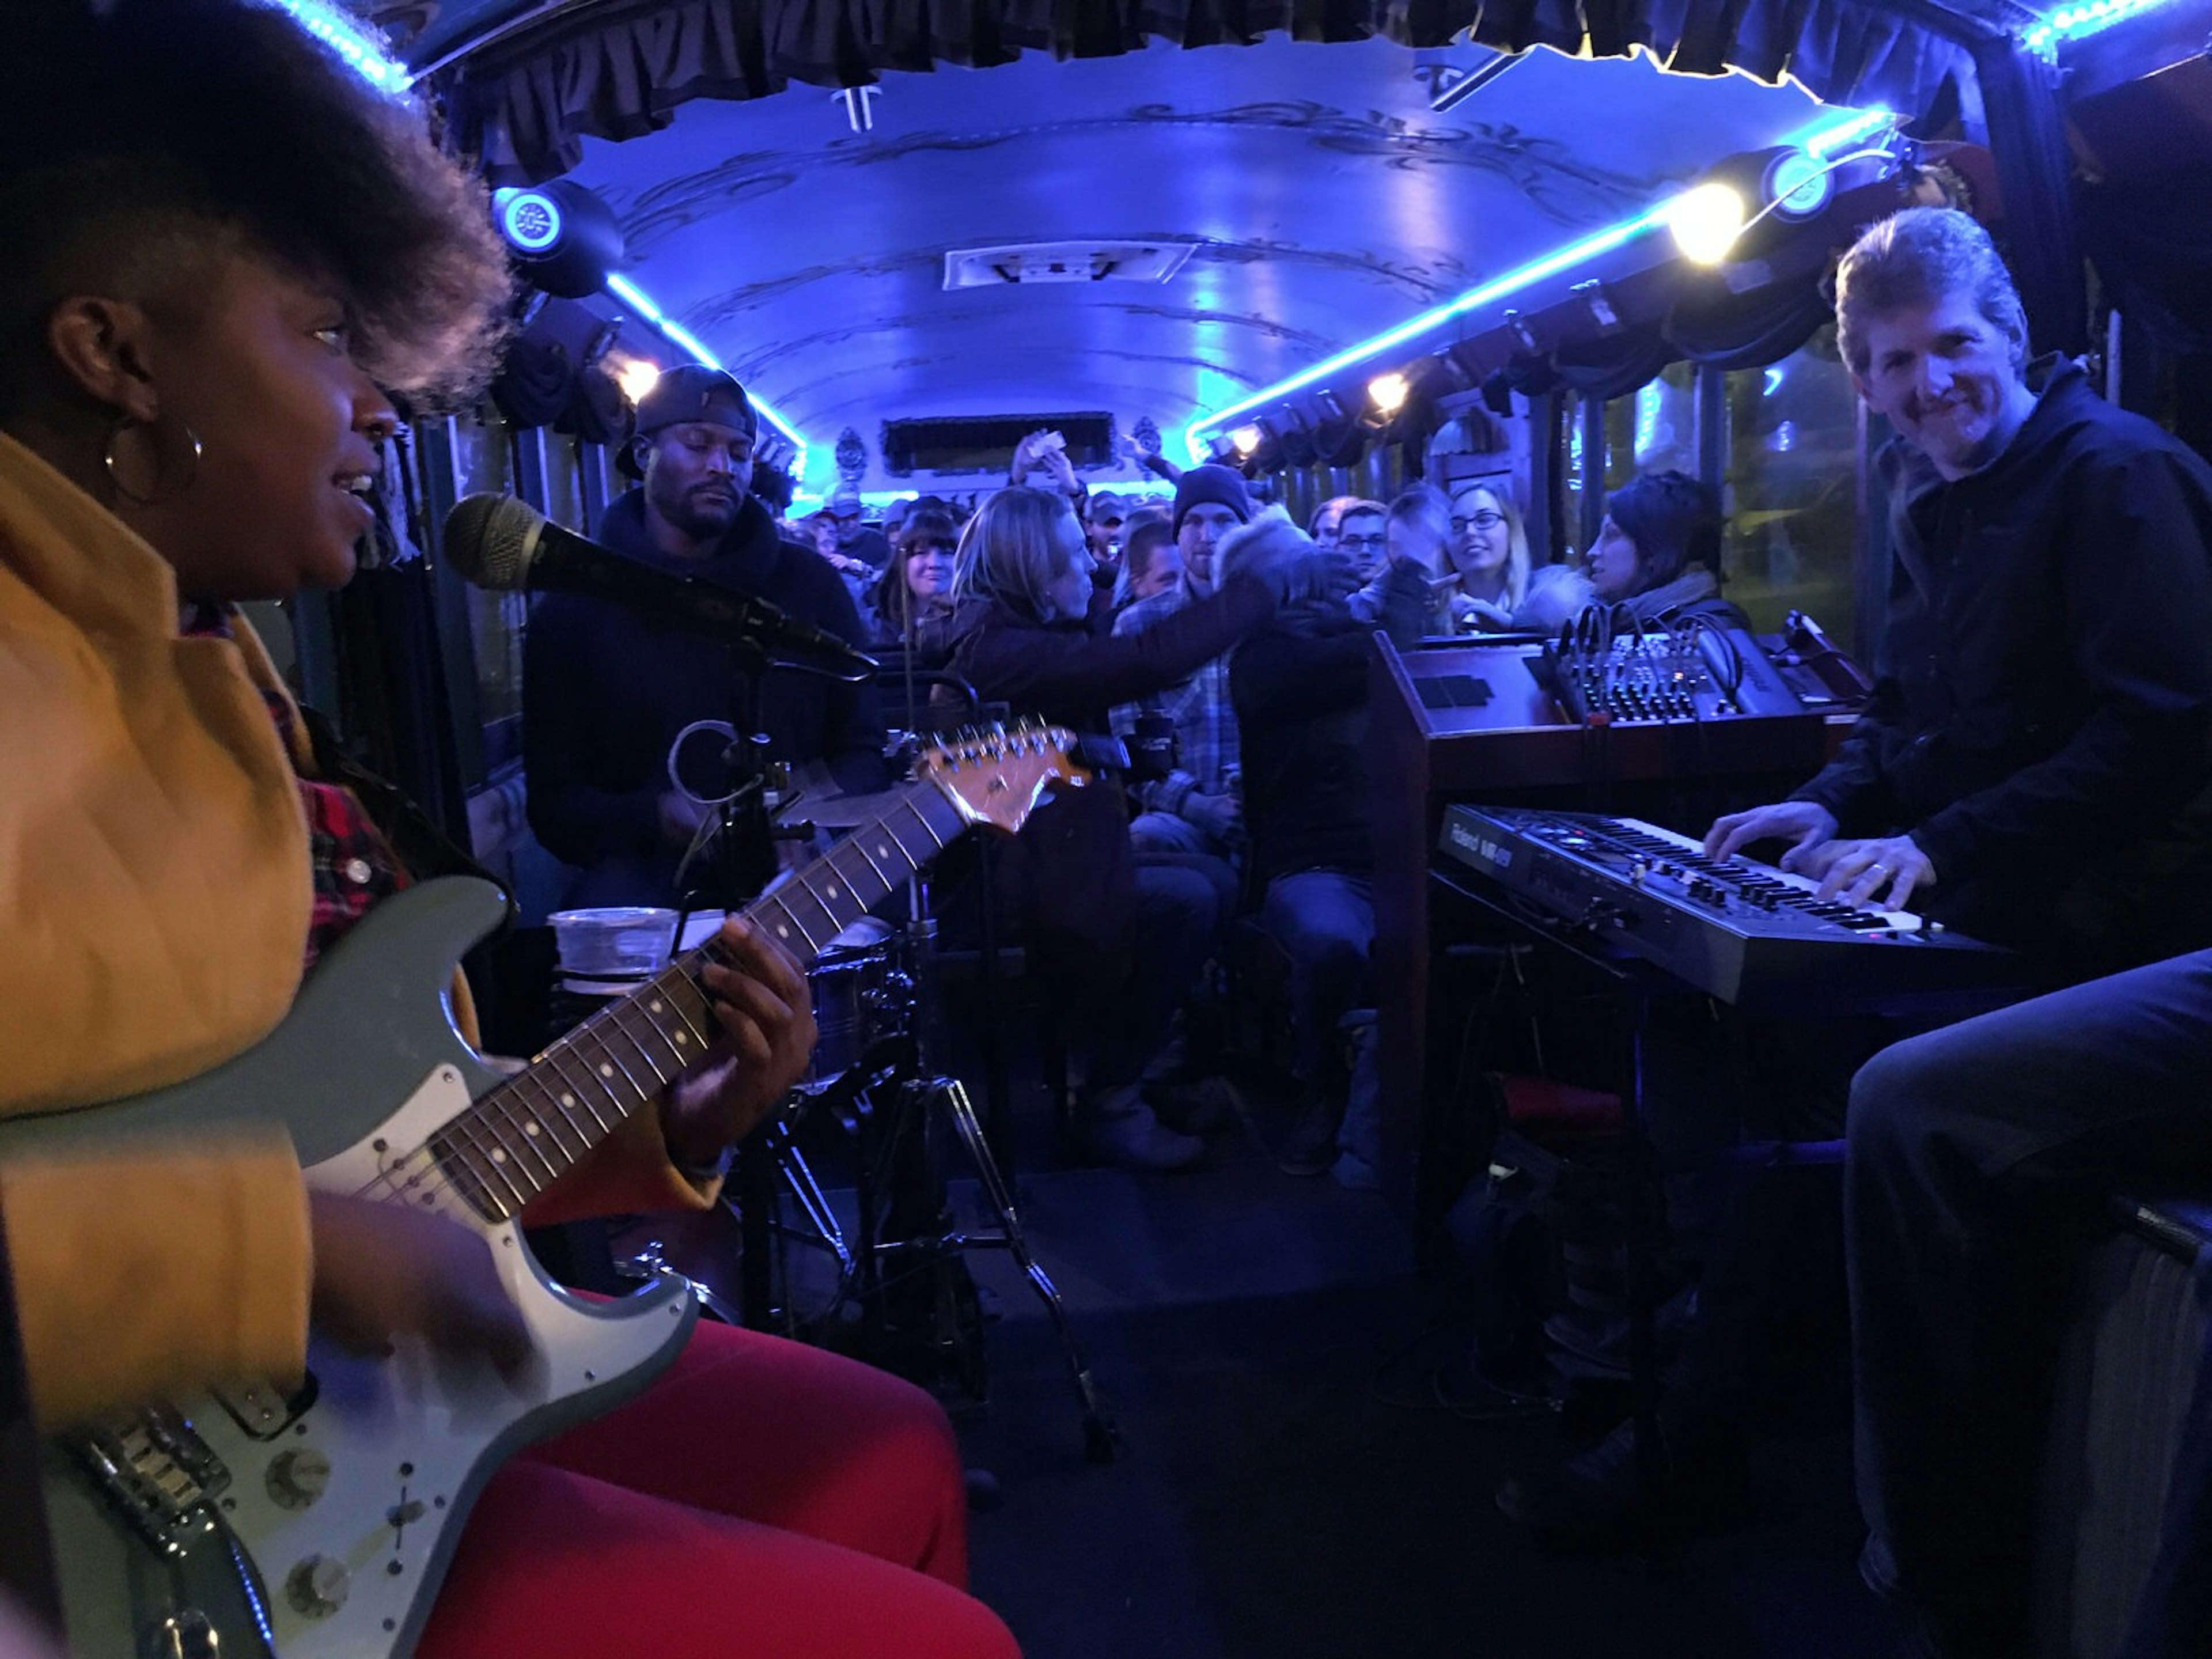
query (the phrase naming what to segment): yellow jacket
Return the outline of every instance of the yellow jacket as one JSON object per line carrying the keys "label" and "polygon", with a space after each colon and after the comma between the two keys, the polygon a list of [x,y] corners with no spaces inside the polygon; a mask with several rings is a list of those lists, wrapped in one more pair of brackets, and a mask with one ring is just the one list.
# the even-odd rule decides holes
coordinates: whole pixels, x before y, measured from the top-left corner
{"label": "yellow jacket", "polygon": [[[185,1079],[253,1045],[282,1019],[299,984],[312,899],[307,837],[295,774],[256,683],[270,671],[257,642],[179,637],[178,598],[171,567],[100,505],[18,444],[0,434],[0,1115],[88,1105]],[[46,1424],[233,1376],[296,1375],[303,1364],[312,1260],[302,1178],[288,1142],[275,1131],[213,1145],[137,1146],[0,1164],[0,1216],[11,1255],[33,1406]],[[702,1206],[709,1196],[669,1165],[653,1114],[639,1114],[529,1213],[532,1222],[583,1213]]]}

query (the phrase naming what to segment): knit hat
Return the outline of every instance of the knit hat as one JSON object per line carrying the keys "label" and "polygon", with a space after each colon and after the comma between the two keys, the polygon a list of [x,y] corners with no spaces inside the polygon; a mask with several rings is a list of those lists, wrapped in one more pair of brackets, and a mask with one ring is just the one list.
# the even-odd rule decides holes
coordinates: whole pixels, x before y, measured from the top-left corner
{"label": "knit hat", "polygon": [[1254,509],[1243,477],[1232,469],[1219,465],[1203,465],[1184,471],[1177,480],[1172,523],[1178,533],[1188,513],[1197,505],[1211,502],[1228,507],[1241,522],[1249,522]]}

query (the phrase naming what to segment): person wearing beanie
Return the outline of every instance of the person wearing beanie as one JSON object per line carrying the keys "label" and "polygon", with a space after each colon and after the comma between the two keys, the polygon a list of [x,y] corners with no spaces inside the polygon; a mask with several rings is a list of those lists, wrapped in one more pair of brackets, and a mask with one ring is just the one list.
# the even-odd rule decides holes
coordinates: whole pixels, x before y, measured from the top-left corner
{"label": "person wearing beanie", "polygon": [[[731,646],[629,607],[576,594],[550,593],[537,603],[525,643],[525,754],[531,827],[546,849],[581,872],[565,897],[568,906],[673,905],[694,878],[684,860],[713,814],[696,796],[720,793],[721,779],[690,780],[696,794],[671,784],[670,752],[678,734],[697,721],[746,719],[769,738],[769,758],[791,764],[824,763],[849,793],[883,788],[883,726],[874,690],[787,673],[763,677],[757,708],[743,714],[745,665]],[[751,493],[757,420],[742,386],[726,372],[692,363],[667,370],[641,400],[621,466],[640,483],[607,507],[595,538],[622,556],[757,596],[864,649],[866,639],[848,586],[818,556],[783,538],[770,510]],[[716,860],[693,860],[700,875],[713,876]],[[749,895],[715,896],[732,904]]]}
{"label": "person wearing beanie", "polygon": [[[1226,659],[1217,658],[1159,694],[1115,711],[1115,732],[1131,734],[1139,714],[1165,715],[1176,728],[1176,765],[1166,778],[1142,782],[1134,791],[1141,811],[1133,828],[1139,853],[1233,859],[1242,836],[1241,811],[1231,786],[1238,762],[1237,723],[1229,702]],[[1171,520],[1183,568],[1181,578],[1165,591],[1127,606],[1115,623],[1115,635],[1139,635],[1216,590],[1215,550],[1224,536],[1252,520],[1254,508],[1243,477],[1225,465],[1208,465],[1188,469],[1178,477]]]}

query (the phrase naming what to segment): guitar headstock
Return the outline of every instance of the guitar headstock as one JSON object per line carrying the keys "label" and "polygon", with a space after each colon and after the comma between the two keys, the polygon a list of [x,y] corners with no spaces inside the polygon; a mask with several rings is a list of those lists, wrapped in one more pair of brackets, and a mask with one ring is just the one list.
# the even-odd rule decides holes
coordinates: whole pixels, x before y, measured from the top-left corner
{"label": "guitar headstock", "polygon": [[1089,781],[1090,775],[1071,757],[1076,739],[1070,731],[1025,721],[1012,727],[996,726],[972,729],[943,738],[921,754],[915,764],[915,776],[930,782],[953,802],[970,824],[989,823],[1010,833],[1019,830],[1053,782],[1078,787]]}

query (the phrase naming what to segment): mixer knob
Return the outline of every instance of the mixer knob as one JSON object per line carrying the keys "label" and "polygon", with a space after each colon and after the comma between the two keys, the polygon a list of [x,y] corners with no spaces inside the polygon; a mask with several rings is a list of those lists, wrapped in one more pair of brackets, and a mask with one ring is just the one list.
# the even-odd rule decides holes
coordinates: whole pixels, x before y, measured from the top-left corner
{"label": "mixer knob", "polygon": [[281,1452],[270,1462],[264,1480],[270,1498],[282,1508],[293,1510],[305,1510],[324,1495],[332,1470],[327,1455],[311,1447],[297,1447]]}
{"label": "mixer knob", "polygon": [[303,1559],[293,1566],[286,1579],[286,1598],[295,1610],[310,1619],[327,1618],[341,1608],[349,1590],[349,1572],[343,1562],[327,1554],[313,1554]]}

